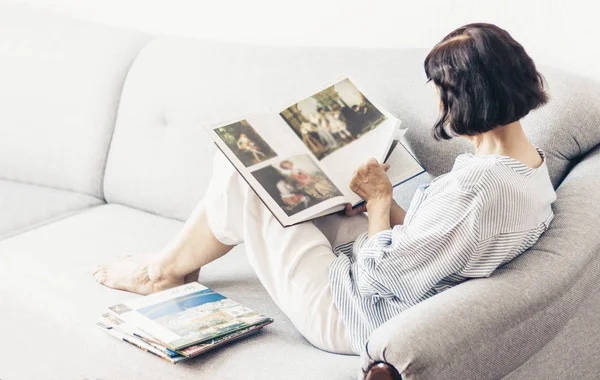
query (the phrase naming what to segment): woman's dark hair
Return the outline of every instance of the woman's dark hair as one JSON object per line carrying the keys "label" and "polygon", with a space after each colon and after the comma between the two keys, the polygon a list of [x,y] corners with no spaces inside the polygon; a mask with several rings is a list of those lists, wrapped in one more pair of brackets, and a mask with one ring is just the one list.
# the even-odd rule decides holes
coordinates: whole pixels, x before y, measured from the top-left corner
{"label": "woman's dark hair", "polygon": [[[467,135],[472,136],[521,119],[532,110],[546,103],[548,99],[544,87],[544,80],[541,74],[537,72],[535,64],[519,43],[512,38],[508,32],[492,24],[474,23],[457,29],[449,34],[433,48],[424,61],[424,67],[428,82],[432,80],[439,90],[441,105],[440,115],[434,127],[434,136],[438,139],[449,139],[456,135]],[[445,127],[450,127],[450,133]]]}

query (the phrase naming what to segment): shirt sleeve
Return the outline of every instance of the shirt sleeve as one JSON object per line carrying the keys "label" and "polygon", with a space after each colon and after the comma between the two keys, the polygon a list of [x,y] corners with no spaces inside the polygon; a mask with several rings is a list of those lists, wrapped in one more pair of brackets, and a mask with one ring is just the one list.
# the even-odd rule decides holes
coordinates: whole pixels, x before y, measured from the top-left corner
{"label": "shirt sleeve", "polygon": [[392,229],[381,232],[367,239],[357,251],[356,278],[358,291],[362,297],[385,298],[397,297],[404,302],[415,302],[422,298],[442,279],[458,272],[467,265],[472,257],[476,254],[479,242],[478,233],[478,225],[481,208],[475,194],[461,190],[451,190],[425,200],[421,203],[408,224],[396,226]]}

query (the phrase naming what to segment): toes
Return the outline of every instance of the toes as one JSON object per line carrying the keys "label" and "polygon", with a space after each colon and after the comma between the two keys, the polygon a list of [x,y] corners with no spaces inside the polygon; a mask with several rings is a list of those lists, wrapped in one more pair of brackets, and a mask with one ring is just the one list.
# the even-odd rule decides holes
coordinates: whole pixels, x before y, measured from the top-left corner
{"label": "toes", "polygon": [[99,265],[95,267],[92,271],[92,275],[94,275],[95,276],[99,271],[104,270],[105,270],[106,267],[102,265]]}
{"label": "toes", "polygon": [[95,280],[99,283],[105,283],[107,279],[107,275],[106,270],[102,269],[100,269],[94,274]]}

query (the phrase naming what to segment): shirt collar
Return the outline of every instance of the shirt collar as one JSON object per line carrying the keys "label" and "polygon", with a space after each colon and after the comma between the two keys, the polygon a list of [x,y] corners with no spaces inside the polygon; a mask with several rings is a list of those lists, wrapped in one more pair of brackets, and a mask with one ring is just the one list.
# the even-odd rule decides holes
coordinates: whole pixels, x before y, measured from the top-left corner
{"label": "shirt collar", "polygon": [[501,162],[521,173],[531,173],[546,165],[546,156],[544,152],[541,148],[534,146],[538,153],[542,159],[542,164],[537,168],[531,168],[509,156],[498,155],[494,154],[484,155],[476,155],[466,152],[458,156],[457,157],[453,166],[452,170],[458,170],[468,166],[474,165],[483,161],[496,161]]}

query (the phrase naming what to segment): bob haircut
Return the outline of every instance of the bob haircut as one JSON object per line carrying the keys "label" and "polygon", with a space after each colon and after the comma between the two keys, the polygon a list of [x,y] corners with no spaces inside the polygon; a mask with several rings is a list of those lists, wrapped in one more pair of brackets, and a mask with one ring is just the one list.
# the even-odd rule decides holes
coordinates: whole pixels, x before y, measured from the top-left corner
{"label": "bob haircut", "polygon": [[473,136],[516,121],[524,117],[532,110],[546,103],[548,99],[544,87],[544,80],[541,74],[537,72],[535,64],[519,43],[512,38],[508,32],[492,24],[474,23],[459,28],[449,34],[433,48],[424,61],[424,67],[428,82],[433,81],[439,91],[440,99],[440,115],[433,129],[435,139],[450,139],[455,135],[464,135]]}

